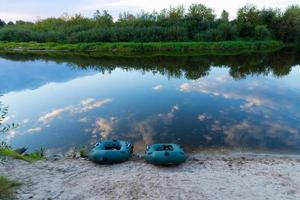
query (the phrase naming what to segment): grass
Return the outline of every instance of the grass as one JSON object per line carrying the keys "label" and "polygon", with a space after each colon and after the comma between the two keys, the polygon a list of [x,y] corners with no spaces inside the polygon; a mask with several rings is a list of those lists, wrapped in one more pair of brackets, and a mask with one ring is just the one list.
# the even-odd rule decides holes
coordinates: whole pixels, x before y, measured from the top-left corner
{"label": "grass", "polygon": [[167,53],[180,54],[185,53],[208,54],[251,52],[257,52],[274,51],[283,48],[284,46],[283,42],[270,40],[271,41],[234,41],[212,42],[162,42],[140,43],[130,42],[108,43],[84,43],[72,44],[50,43],[22,42],[18,43],[12,42],[0,42],[0,50],[3,51],[7,50],[10,51],[16,51],[57,52],[84,52],[97,53],[103,55],[121,55],[125,56],[143,53]]}
{"label": "grass", "polygon": [[12,197],[12,189],[20,186],[21,184],[21,183],[14,181],[8,179],[2,176],[0,176],[0,199],[11,199]]}
{"label": "grass", "polygon": [[79,146],[81,147],[76,147],[72,150],[74,151],[71,151],[71,156],[72,158],[76,158],[77,156],[82,157],[88,157],[89,150],[88,149],[86,146]]}
{"label": "grass", "polygon": [[8,147],[1,147],[0,150],[0,155],[22,160],[29,162],[35,162],[33,161],[44,160],[43,149],[34,152],[29,154],[20,154]]}

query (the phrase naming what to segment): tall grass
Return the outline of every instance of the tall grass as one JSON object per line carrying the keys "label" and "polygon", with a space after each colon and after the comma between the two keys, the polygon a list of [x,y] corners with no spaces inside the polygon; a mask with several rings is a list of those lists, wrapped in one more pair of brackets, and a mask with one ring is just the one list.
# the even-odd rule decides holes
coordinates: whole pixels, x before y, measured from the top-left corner
{"label": "tall grass", "polygon": [[247,51],[251,52],[270,51],[278,50],[284,46],[282,42],[278,41],[234,41],[212,42],[162,42],[140,43],[131,42],[109,43],[84,43],[72,44],[50,43],[44,43],[28,42],[24,43],[6,42],[0,42],[0,50],[9,50],[16,51],[20,50],[25,51],[46,51],[50,52],[56,51],[81,52],[95,52],[102,53],[106,55],[125,55],[135,53],[162,53],[166,52],[177,53],[189,52],[194,53],[200,53],[211,52],[212,54],[216,53],[227,52],[234,52]]}
{"label": "tall grass", "polygon": [[45,159],[44,158],[44,151],[41,147],[41,149],[29,154],[21,154],[15,151],[7,145],[2,145],[4,144],[0,145],[0,156],[9,157],[16,159],[18,159],[23,160],[28,162],[32,162]]}
{"label": "tall grass", "polygon": [[21,183],[14,181],[10,180],[3,176],[0,176],[0,199],[6,200],[11,199],[13,198],[12,191],[12,189],[20,186],[21,184]]}

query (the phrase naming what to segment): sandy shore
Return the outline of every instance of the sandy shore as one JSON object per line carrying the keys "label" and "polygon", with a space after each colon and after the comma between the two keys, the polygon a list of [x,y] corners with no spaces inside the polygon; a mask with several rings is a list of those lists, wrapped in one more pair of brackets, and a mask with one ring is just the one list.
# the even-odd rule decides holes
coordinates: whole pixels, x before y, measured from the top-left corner
{"label": "sandy shore", "polygon": [[18,199],[63,199],[77,200],[88,199],[210,199],[214,200],[221,199],[239,200],[268,199],[274,200],[291,199],[300,199],[300,156],[268,155],[244,153],[230,153],[226,154],[206,153],[191,155],[187,162],[177,167],[158,167],[144,163],[142,159],[136,158],[122,164],[110,165],[97,165],[87,160],[81,158],[75,159],[67,158],[51,159],[47,161],[40,161],[33,164],[17,160],[8,160],[0,165],[0,173],[9,177],[20,181],[25,184],[15,192]]}

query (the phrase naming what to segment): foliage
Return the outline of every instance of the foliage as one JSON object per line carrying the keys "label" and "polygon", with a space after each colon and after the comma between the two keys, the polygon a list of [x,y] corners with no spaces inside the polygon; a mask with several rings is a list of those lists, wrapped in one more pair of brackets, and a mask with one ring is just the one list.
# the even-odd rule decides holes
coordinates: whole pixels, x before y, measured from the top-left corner
{"label": "foliage", "polygon": [[21,186],[21,183],[14,181],[10,180],[3,176],[0,176],[0,199],[11,199],[12,197],[12,189],[17,187]]}
{"label": "foliage", "polygon": [[229,21],[229,13],[225,10],[223,10],[221,14],[221,21],[224,23],[228,23]]}
{"label": "foliage", "polygon": [[98,10],[94,13],[94,15],[93,19],[95,20],[97,26],[102,27],[109,26],[113,24],[113,17],[105,10],[102,12]]}
{"label": "foliage", "polygon": [[0,28],[4,27],[6,25],[5,21],[4,21],[0,19]]}
{"label": "foliage", "polygon": [[1,142],[0,147],[0,156],[11,157],[11,158],[23,160],[28,162],[32,162],[45,159],[44,158],[44,149],[42,148],[31,153],[27,154],[21,154],[12,149],[7,143],[3,142]]}
{"label": "foliage", "polygon": [[299,6],[290,6],[284,11],[277,9],[264,8],[260,10],[256,6],[248,4],[238,10],[236,19],[230,20],[228,11],[224,10],[219,17],[216,16],[214,10],[202,4],[192,4],[187,9],[183,6],[172,7],[159,11],[148,12],[142,11],[134,15],[128,12],[120,13],[118,20],[114,21],[111,15],[106,11],[97,10],[91,19],[80,14],[72,16],[64,13],[62,17],[39,20],[35,23],[18,20],[16,23],[10,22],[6,24],[0,19],[0,41],[17,42],[28,42],[32,41],[37,42],[77,43],[106,42],[151,42],[192,41],[211,41],[254,40],[262,40],[271,39],[280,40],[286,43],[299,43],[300,39],[300,10]]}
{"label": "foliage", "polygon": [[257,25],[255,28],[255,39],[260,40],[264,40],[269,39],[271,34],[270,33],[268,29],[267,30],[266,26],[261,25]]}
{"label": "foliage", "polygon": [[299,43],[300,41],[300,7],[298,6],[290,6],[283,15],[282,19],[281,20],[280,27],[277,27],[280,29],[279,34],[279,38],[284,41],[291,42],[295,42]]}
{"label": "foliage", "polygon": [[61,53],[76,52],[80,53],[85,51],[92,55],[111,55],[118,56],[116,55],[128,56],[136,54],[145,53],[154,53],[164,54],[169,52],[174,55],[178,54],[182,54],[185,52],[197,54],[210,53],[224,53],[224,49],[228,54],[229,52],[233,53],[265,51],[272,51],[277,50],[283,47],[282,42],[274,41],[221,41],[219,42],[147,42],[148,43],[134,42],[98,43],[81,43],[71,44],[49,43],[38,43],[30,42],[26,43],[0,42],[0,51],[21,50],[28,50],[26,51],[34,50],[38,50],[49,51],[49,53],[54,51],[58,51]]}

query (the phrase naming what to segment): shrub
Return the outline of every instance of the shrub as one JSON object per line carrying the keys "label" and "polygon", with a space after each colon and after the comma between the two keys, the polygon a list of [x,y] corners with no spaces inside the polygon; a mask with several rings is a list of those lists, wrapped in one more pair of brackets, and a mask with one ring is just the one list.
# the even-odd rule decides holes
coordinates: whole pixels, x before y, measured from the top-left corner
{"label": "shrub", "polygon": [[263,40],[270,39],[271,32],[270,34],[269,30],[265,27],[267,26],[259,25],[255,27],[255,39],[258,40]]}
{"label": "shrub", "polygon": [[20,42],[27,42],[34,41],[41,42],[42,40],[38,33],[37,33],[33,31],[21,28],[4,28],[0,30],[0,39],[1,41]]}

